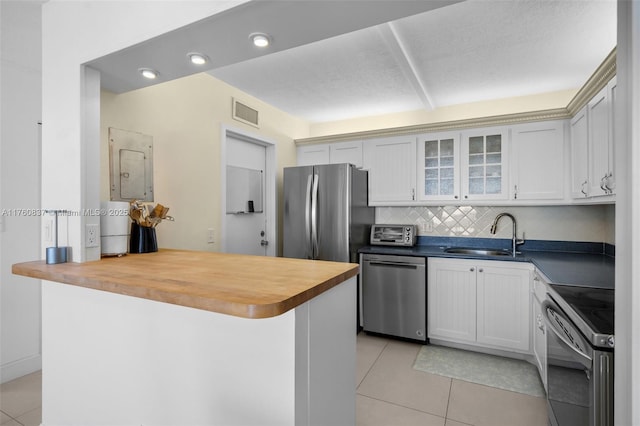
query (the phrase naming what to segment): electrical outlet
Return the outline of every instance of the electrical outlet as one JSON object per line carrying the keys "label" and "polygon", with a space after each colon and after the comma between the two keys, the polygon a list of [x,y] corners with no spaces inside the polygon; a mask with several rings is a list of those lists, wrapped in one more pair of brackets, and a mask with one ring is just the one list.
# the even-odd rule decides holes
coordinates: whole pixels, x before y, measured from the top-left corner
{"label": "electrical outlet", "polygon": [[85,244],[86,248],[99,247],[99,224],[86,224]]}
{"label": "electrical outlet", "polygon": [[51,218],[45,218],[44,227],[44,233],[43,240],[44,238],[44,243],[51,245],[53,245],[54,241],[54,220]]}
{"label": "electrical outlet", "polygon": [[208,228],[208,234],[207,240],[208,244],[213,244],[214,242],[215,237],[214,233],[214,229],[212,228]]}

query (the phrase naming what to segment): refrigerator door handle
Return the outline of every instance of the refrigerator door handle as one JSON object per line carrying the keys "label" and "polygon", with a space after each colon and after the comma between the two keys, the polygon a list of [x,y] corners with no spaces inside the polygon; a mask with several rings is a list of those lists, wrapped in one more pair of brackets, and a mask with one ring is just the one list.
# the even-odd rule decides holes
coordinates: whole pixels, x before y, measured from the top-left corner
{"label": "refrigerator door handle", "polygon": [[318,254],[317,222],[318,200],[317,201],[318,195],[319,176],[316,174],[314,174],[313,185],[313,191],[311,201],[311,228],[312,250],[312,259],[316,258]]}
{"label": "refrigerator door handle", "polygon": [[305,249],[306,253],[305,254],[307,258],[312,259],[313,255],[311,244],[311,195],[312,183],[313,175],[309,174],[307,181],[306,195],[305,204]]}

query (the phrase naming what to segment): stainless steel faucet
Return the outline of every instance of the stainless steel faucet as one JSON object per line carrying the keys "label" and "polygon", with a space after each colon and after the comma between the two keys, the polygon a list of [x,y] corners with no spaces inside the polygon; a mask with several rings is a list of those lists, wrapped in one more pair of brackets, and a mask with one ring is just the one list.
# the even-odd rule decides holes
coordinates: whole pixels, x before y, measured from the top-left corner
{"label": "stainless steel faucet", "polygon": [[524,244],[524,231],[523,234],[523,239],[517,239],[517,225],[515,217],[508,213],[504,212],[497,215],[490,229],[490,234],[496,234],[497,226],[498,222],[503,216],[507,216],[511,219],[513,224],[512,247],[512,256],[515,257],[517,253],[517,246]]}

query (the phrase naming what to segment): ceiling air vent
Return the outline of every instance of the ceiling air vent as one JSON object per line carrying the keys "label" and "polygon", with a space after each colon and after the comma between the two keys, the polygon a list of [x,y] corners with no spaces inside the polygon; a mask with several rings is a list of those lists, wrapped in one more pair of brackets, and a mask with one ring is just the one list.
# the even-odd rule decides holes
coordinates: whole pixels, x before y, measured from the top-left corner
{"label": "ceiling air vent", "polygon": [[255,127],[259,127],[259,112],[256,110],[240,102],[235,99],[232,99],[233,104],[233,108],[232,114],[234,119],[253,126]]}

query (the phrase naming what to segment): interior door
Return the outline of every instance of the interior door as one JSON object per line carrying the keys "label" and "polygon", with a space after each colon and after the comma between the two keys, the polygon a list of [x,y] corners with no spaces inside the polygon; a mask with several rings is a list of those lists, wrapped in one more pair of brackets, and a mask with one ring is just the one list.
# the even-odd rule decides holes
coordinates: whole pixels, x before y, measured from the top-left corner
{"label": "interior door", "polygon": [[267,256],[267,247],[272,236],[267,235],[267,227],[266,206],[270,202],[265,195],[266,146],[261,145],[237,138],[231,135],[227,135],[227,157],[226,165],[227,169],[226,200],[227,207],[226,216],[226,230],[225,252],[234,253]]}

